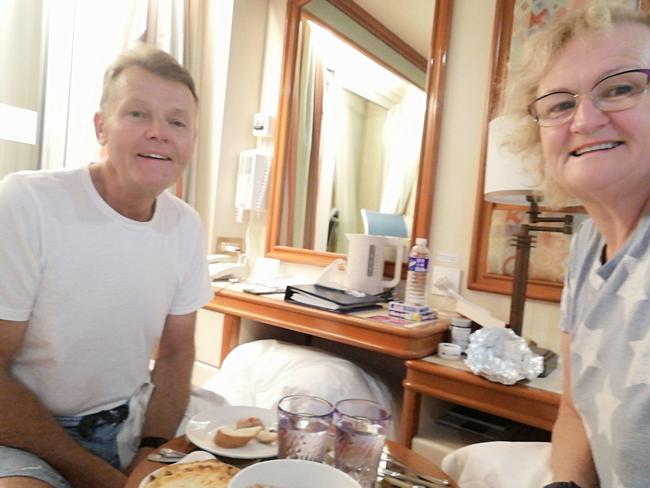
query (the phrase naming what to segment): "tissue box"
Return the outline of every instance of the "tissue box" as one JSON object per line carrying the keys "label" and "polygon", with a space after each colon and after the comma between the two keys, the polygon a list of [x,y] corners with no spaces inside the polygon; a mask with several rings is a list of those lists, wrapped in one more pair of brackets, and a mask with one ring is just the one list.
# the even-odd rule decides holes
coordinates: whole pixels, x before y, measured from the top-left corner
{"label": "tissue box", "polygon": [[430,313],[424,314],[417,312],[402,312],[394,310],[389,310],[389,316],[401,318],[406,320],[415,321],[420,321],[433,320],[437,318],[437,313],[434,311]]}
{"label": "tissue box", "polygon": [[402,302],[392,301],[389,304],[389,314],[390,316],[402,318],[408,320],[417,321],[432,320],[437,318],[437,312],[433,307],[424,305],[422,306],[406,304]]}
{"label": "tissue box", "polygon": [[422,306],[406,304],[402,302],[394,301],[389,301],[389,311],[392,311],[404,313],[416,313],[422,315],[436,314],[436,310],[431,306],[423,305]]}

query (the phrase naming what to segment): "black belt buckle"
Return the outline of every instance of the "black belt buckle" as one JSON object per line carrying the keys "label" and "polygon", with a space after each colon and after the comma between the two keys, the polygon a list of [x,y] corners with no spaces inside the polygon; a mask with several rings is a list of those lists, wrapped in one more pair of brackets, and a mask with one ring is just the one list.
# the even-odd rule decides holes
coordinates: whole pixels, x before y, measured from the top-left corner
{"label": "black belt buckle", "polygon": [[93,434],[95,429],[98,425],[109,424],[116,425],[122,423],[128,416],[129,412],[128,403],[109,410],[105,410],[91,414],[82,417],[77,427],[79,435],[83,438],[88,438]]}

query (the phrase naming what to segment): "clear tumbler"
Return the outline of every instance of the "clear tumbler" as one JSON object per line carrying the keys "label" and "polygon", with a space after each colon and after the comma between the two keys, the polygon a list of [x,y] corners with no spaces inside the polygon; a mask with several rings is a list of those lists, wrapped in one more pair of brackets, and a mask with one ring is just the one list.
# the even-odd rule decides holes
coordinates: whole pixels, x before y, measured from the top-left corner
{"label": "clear tumbler", "polygon": [[335,438],[335,466],[353,477],[364,488],[373,488],[376,479],[378,466],[382,450],[385,442],[386,434],[391,418],[390,411],[378,403],[370,400],[356,399],[340,400],[336,405],[335,420],[336,433]]}
{"label": "clear tumbler", "polygon": [[278,404],[278,458],[301,459],[322,462],[326,453],[330,428],[332,423],[334,408],[332,404],[326,400],[311,395],[293,395],[282,398]]}

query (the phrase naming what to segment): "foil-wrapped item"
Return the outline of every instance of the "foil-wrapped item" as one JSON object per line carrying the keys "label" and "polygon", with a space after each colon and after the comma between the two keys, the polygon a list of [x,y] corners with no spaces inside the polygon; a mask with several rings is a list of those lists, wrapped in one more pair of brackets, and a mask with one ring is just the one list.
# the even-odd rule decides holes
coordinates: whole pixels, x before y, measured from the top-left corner
{"label": "foil-wrapped item", "polygon": [[473,373],[482,376],[491,381],[511,385],[523,379],[532,379],[540,375],[544,368],[544,358],[533,353],[524,339],[516,334],[513,330],[505,328],[482,328],[470,335],[470,342],[466,352],[468,358],[464,361]]}

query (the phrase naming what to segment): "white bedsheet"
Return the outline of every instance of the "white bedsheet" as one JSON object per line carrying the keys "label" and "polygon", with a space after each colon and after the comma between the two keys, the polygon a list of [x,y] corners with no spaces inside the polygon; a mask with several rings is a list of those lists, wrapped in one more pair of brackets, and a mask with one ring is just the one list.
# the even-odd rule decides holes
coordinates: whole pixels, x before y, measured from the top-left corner
{"label": "white bedsheet", "polygon": [[[292,394],[309,394],[318,396],[334,403],[345,398],[361,398],[374,400],[391,408],[394,413],[399,406],[393,403],[393,398],[388,388],[380,379],[349,360],[312,347],[302,346],[269,339],[250,342],[239,345],[225,358],[218,374],[203,385],[205,389],[213,391],[222,396],[232,405],[244,405],[275,409],[279,400],[284,396]],[[395,414],[388,438],[395,439],[398,431],[396,415]]]}

